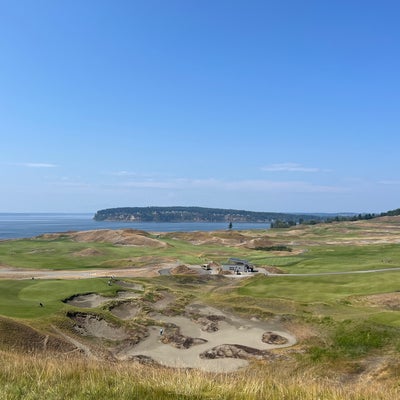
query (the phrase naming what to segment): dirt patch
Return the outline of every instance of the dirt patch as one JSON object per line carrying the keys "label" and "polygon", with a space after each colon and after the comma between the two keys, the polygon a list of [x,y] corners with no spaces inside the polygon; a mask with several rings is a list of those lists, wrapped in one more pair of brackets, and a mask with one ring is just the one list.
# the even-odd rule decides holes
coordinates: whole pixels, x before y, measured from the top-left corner
{"label": "dirt patch", "polygon": [[199,275],[197,274],[199,273],[185,265],[180,265],[176,267],[171,269],[170,272],[171,275]]}
{"label": "dirt patch", "polygon": [[365,300],[368,303],[375,306],[382,307],[387,309],[399,311],[400,309],[400,292],[395,292],[393,293],[389,293],[381,294],[366,296],[361,299]]}

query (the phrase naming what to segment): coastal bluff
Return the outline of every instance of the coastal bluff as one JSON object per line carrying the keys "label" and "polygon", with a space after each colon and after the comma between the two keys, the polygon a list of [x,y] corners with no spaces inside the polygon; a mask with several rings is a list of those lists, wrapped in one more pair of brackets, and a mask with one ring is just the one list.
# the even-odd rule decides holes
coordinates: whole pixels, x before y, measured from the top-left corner
{"label": "coastal bluff", "polygon": [[303,220],[303,221],[320,219],[319,216],[307,214],[278,213],[272,212],[261,212],[241,210],[212,208],[175,206],[177,207],[127,207],[103,209],[96,212],[94,216],[94,220],[99,221],[115,221],[138,222],[225,222],[268,223],[274,220],[289,221],[296,221]]}

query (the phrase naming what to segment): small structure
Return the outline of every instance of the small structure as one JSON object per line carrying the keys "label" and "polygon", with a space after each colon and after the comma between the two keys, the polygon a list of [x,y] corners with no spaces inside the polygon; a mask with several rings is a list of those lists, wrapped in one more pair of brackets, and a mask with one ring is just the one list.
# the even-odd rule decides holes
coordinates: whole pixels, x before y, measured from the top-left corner
{"label": "small structure", "polygon": [[254,265],[249,262],[246,260],[235,258],[231,258],[228,260],[228,264],[222,264],[221,269],[222,267],[222,271],[231,271],[232,273],[239,274],[253,272],[255,272]]}

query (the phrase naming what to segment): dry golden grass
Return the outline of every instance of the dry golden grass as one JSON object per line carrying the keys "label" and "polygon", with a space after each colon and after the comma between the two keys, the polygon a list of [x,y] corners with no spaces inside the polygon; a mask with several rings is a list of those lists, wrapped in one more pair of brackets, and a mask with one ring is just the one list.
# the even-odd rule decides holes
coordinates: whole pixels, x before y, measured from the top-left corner
{"label": "dry golden grass", "polygon": [[77,357],[51,357],[32,355],[23,355],[1,352],[0,357],[0,399],[50,399],[97,399],[101,398],[114,399],[212,399],[253,400],[258,399],[281,400],[382,400],[399,398],[400,392],[394,382],[383,382],[340,384],[337,379],[315,378],[322,375],[312,367],[305,369],[293,362],[265,365],[257,364],[240,372],[228,374],[213,374],[192,370],[177,370],[158,367],[151,367],[130,363],[97,362]]}

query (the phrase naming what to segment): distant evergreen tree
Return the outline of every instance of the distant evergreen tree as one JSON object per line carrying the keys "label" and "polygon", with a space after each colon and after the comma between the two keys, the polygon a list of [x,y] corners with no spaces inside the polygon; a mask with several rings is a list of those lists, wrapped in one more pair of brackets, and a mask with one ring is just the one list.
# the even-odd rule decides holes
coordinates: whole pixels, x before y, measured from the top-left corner
{"label": "distant evergreen tree", "polygon": [[287,221],[281,220],[276,220],[271,223],[271,228],[281,228],[279,229],[288,228],[296,225],[296,222],[292,220]]}
{"label": "distant evergreen tree", "polygon": [[395,216],[400,215],[400,208],[397,209],[388,211],[384,213],[381,213],[381,216]]}

